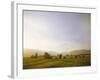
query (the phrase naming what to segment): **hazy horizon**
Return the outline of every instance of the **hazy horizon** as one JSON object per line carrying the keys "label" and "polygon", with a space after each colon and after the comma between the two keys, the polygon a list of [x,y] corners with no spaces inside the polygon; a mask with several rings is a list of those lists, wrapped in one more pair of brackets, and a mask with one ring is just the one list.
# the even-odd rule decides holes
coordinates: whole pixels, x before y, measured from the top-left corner
{"label": "hazy horizon", "polygon": [[54,51],[46,50],[36,49],[28,48],[24,48],[23,52],[24,51],[28,51],[26,50],[30,51],[33,50],[34,52],[34,50],[38,51],[49,52],[61,53],[66,52],[70,52],[80,50],[92,50],[90,49],[75,49],[71,50],[67,51],[69,50],[64,51],[60,52],[62,51],[59,52],[57,51],[58,52]]}
{"label": "hazy horizon", "polygon": [[91,29],[90,15],[91,16],[89,13],[79,13],[59,12],[55,12],[39,11],[23,11],[24,15],[24,45],[24,50],[25,48],[32,49],[36,49],[40,50],[49,51],[61,52],[82,49],[90,49],[91,47]]}

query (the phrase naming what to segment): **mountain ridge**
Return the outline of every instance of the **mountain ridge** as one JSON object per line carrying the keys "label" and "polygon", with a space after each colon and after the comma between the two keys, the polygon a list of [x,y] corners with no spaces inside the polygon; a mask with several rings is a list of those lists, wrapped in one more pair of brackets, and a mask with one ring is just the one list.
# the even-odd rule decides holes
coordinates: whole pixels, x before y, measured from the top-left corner
{"label": "mountain ridge", "polygon": [[91,52],[92,51],[83,49],[79,50],[75,50],[67,52],[68,51],[64,52],[59,52],[59,53],[52,51],[46,51],[34,49],[24,49],[23,53],[24,55],[24,57],[31,57],[29,56],[33,55],[37,53],[39,55],[44,55],[45,52],[47,52],[51,55],[55,56],[59,54],[66,55],[72,55],[85,54],[90,54]]}

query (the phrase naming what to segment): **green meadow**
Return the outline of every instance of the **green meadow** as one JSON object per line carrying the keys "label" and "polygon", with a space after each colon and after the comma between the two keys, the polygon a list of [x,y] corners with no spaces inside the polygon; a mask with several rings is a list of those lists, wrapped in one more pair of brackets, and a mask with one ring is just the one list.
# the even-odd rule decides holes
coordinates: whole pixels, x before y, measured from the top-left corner
{"label": "green meadow", "polygon": [[67,55],[69,54],[65,55],[61,54],[57,55],[53,56],[55,55],[52,56],[48,53],[46,52],[42,55],[38,55],[38,53],[35,53],[33,56],[33,54],[27,57],[25,57],[27,56],[23,57],[23,69],[32,69],[47,68],[51,68],[66,67],[75,67],[86,66],[90,66],[91,64],[91,56],[88,50],[88,52],[84,51],[87,53],[81,54],[77,53],[79,54],[71,54]]}

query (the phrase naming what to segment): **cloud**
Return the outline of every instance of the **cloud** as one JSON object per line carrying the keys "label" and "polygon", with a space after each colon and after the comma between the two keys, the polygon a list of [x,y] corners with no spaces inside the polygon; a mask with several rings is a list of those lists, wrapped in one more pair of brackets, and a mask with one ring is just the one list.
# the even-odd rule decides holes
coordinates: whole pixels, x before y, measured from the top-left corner
{"label": "cloud", "polygon": [[38,49],[42,50],[57,51],[55,52],[63,51],[67,51],[75,49],[89,49],[90,47],[90,18],[90,14],[86,13],[70,13],[54,12],[37,11],[24,11],[24,48]]}

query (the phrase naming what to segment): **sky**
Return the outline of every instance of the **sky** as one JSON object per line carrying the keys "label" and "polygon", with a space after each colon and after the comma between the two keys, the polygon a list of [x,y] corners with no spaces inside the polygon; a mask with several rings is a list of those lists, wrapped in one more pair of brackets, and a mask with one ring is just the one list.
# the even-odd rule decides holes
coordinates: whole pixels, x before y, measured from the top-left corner
{"label": "sky", "polygon": [[45,11],[25,11],[24,9],[23,14],[24,14],[23,19],[24,20],[23,24],[24,28],[23,33],[24,33],[24,37],[23,42],[24,40],[24,49],[28,48],[29,49],[35,49],[49,51],[62,52],[74,50],[81,49],[90,49],[91,45],[90,43],[91,37],[91,24],[90,20],[91,16],[89,13],[82,13],[66,12],[61,12]]}

